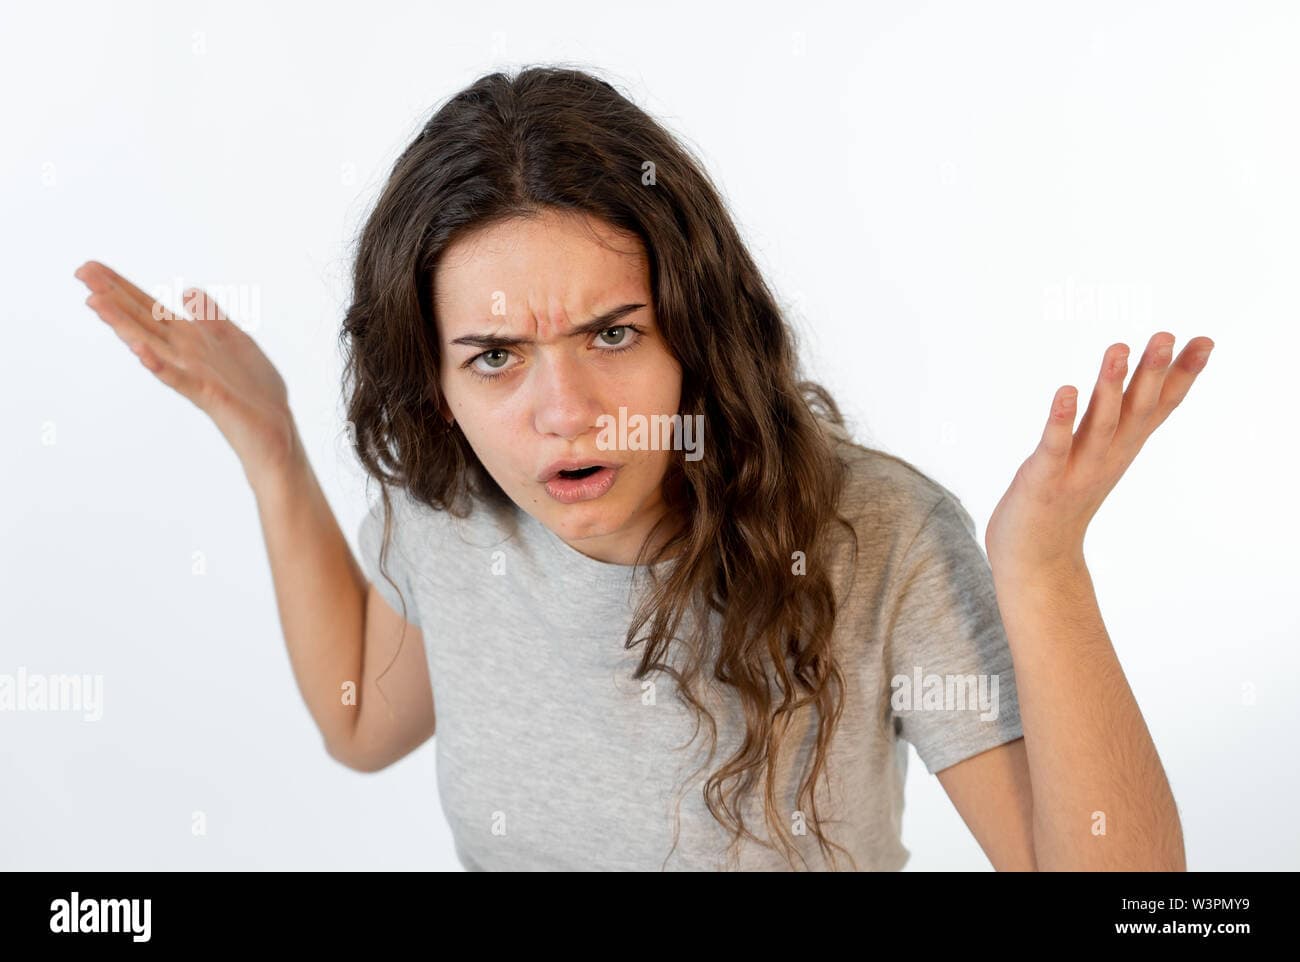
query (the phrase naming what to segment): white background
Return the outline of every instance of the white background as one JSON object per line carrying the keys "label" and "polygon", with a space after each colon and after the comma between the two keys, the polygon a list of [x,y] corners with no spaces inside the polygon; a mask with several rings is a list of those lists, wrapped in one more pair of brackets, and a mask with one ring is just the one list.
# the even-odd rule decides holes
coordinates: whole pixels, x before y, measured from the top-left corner
{"label": "white background", "polygon": [[[240,285],[258,292],[258,318],[241,317],[283,373],[316,470],[353,545],[366,494],[343,433],[337,336],[347,294],[349,244],[397,155],[438,104],[488,70],[556,60],[594,70],[628,92],[704,158],[761,265],[796,317],[807,371],[836,393],[862,439],[908,458],[958,494],[980,527],[1039,436],[1055,388],[1073,383],[1086,404],[1105,347],[1123,340],[1137,358],[1153,332],[1211,336],[1218,346],[1187,400],[1153,437],[1092,524],[1086,550],[1107,626],[1170,776],[1186,832],[1189,869],[1297,869],[1297,622],[1293,377],[1298,339],[1300,8],[1290,3],[1092,3],[743,4],[722,12],[707,4],[301,4],[6,4],[0,17],[2,264],[0,672],[102,674],[103,720],[55,712],[0,712],[0,867],[21,869],[458,868],[436,794],[433,742],[376,776],[349,772],[327,757],[289,668],[254,500],[235,457],[206,416],[154,378],[86,305],[73,269],[89,258],[109,263],[147,290]],[[937,782],[912,755],[904,836],[915,869],[990,868]],[[191,833],[193,812],[205,813],[207,835]]]}

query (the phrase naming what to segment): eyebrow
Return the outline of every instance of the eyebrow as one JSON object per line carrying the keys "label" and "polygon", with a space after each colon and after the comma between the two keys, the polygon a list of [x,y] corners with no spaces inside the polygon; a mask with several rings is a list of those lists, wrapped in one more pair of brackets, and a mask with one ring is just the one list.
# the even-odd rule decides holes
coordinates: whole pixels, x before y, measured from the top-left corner
{"label": "eyebrow", "polygon": [[[642,303],[622,305],[600,315],[574,328],[563,336],[572,338],[599,332],[614,326],[623,317],[646,306]],[[532,343],[530,339],[525,338],[486,334],[471,334],[454,339],[450,344],[462,344],[487,349],[508,348]]]}

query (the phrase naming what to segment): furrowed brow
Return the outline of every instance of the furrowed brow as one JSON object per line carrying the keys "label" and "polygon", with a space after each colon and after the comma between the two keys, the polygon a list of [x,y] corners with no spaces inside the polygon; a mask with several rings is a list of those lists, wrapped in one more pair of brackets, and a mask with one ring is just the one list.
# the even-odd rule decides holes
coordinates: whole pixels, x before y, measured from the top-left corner
{"label": "furrowed brow", "polygon": [[[565,334],[566,337],[578,337],[596,333],[614,326],[624,317],[646,306],[643,302],[622,305],[600,315],[574,328]],[[489,350],[514,347],[533,343],[530,339],[488,334],[471,334],[454,339],[451,344],[462,344]]]}

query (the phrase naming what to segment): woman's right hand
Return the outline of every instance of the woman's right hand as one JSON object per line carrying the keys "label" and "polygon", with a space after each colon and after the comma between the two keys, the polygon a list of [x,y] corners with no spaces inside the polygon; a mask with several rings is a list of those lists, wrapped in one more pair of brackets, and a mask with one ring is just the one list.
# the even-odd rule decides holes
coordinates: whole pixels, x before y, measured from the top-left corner
{"label": "woman's right hand", "polygon": [[147,369],[210,416],[235,451],[254,486],[288,468],[301,453],[296,428],[288,405],[286,383],[258,345],[202,290],[190,289],[185,292],[184,308],[194,319],[178,317],[104,264],[89,260],[74,273],[92,292],[85,302],[125,341]]}

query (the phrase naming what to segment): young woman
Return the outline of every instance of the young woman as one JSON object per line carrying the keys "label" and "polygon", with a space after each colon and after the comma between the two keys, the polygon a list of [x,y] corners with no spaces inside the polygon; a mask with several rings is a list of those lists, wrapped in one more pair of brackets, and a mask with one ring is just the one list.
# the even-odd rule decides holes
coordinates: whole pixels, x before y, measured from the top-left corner
{"label": "young woman", "polygon": [[908,743],[937,776],[996,869],[1184,868],[1180,820],[1156,752],[1100,620],[1081,550],[1087,524],[1150,433],[1184,397],[1213,342],[1197,337],[1170,366],[1172,335],[1156,333],[1125,391],[1125,345],[1111,346],[1077,434],[1073,388],[1058,390],[1041,442],[995,510],[981,551],[973,521],[954,494],[903,460],[855,443],[826,392],[800,379],[788,327],[706,173],[670,134],[606,82],[574,69],[535,68],[483,77],[441,107],[400,157],[359,239],[352,301],[343,324],[348,410],[358,456],[382,494],[361,525],[359,567],[306,460],[279,375],[252,341],[200,290],[186,292],[188,319],[175,316],[107,267],[90,261],[76,273],[93,291],[87,301],[156,376],[209,414],[237,452],[257,497],[284,631],[298,683],[332,757],[362,772],[390,766],[436,733],[439,794],[467,869],[901,869],[909,854],[899,841]]}

